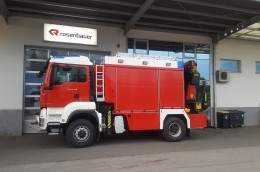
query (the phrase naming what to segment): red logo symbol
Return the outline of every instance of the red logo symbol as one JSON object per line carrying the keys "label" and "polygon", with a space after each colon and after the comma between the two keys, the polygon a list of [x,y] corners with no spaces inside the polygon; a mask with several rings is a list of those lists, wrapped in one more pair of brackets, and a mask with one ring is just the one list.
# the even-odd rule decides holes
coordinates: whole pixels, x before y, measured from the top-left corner
{"label": "red logo symbol", "polygon": [[58,36],[59,31],[56,29],[50,29],[49,32],[51,35],[55,35]]}

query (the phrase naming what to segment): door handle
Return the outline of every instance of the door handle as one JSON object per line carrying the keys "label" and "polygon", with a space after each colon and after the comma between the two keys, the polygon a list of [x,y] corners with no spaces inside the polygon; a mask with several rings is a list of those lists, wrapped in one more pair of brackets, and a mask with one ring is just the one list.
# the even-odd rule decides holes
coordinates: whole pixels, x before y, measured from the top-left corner
{"label": "door handle", "polygon": [[78,94],[74,94],[74,98],[77,99],[78,99],[80,95]]}

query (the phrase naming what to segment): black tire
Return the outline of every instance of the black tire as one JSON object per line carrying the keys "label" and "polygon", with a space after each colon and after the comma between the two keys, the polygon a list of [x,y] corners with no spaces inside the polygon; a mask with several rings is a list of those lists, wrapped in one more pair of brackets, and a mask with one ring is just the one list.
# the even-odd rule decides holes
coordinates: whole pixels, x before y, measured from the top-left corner
{"label": "black tire", "polygon": [[96,137],[97,132],[95,127],[91,121],[83,119],[79,119],[74,121],[67,127],[66,133],[66,137],[67,141],[72,147],[78,147],[76,148],[85,147],[91,146],[94,142]]}
{"label": "black tire", "polygon": [[172,142],[176,142],[180,141],[185,137],[186,131],[186,126],[184,122],[180,118],[174,117],[167,117],[164,123],[164,127],[162,131],[162,137],[167,141]]}

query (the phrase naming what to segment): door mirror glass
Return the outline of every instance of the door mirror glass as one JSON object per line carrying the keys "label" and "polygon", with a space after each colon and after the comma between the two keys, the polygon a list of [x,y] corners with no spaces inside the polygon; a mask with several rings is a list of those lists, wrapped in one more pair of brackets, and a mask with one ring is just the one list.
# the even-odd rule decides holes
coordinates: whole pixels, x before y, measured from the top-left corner
{"label": "door mirror glass", "polygon": [[38,79],[39,78],[42,78],[44,74],[44,73],[45,72],[41,71],[36,75]]}

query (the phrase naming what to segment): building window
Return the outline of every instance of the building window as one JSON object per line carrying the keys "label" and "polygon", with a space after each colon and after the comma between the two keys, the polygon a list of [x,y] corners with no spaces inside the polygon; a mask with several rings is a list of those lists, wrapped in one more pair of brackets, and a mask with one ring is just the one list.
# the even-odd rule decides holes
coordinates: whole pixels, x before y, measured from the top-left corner
{"label": "building window", "polygon": [[161,41],[153,40],[142,40],[138,39],[128,38],[128,53],[133,54],[131,53],[140,54],[147,54],[157,56],[164,56],[175,57],[178,62],[179,60],[180,64],[184,64],[187,61],[191,60],[195,60],[197,62],[198,66],[198,70],[200,73],[202,81],[203,80],[210,80],[210,45],[206,44],[186,44],[178,42]]}
{"label": "building window", "polygon": [[187,58],[193,58],[193,60],[196,56],[195,47],[195,45],[185,45],[184,48],[184,57]]}
{"label": "building window", "polygon": [[198,70],[200,72],[201,78],[202,79],[206,80],[210,80],[210,45],[206,44],[198,44],[196,47],[196,54]]}
{"label": "building window", "polygon": [[147,55],[148,53],[148,41],[146,40],[134,40],[134,53],[137,54],[142,54]]}
{"label": "building window", "polygon": [[127,52],[130,54],[133,54],[134,50],[134,39],[132,38],[128,38],[128,48]]}
{"label": "building window", "polygon": [[159,56],[166,56],[175,57],[178,61],[182,61],[183,55],[183,43],[171,42],[162,41],[148,40],[142,40],[130,38],[128,38],[128,53],[133,54],[131,53],[140,54]]}
{"label": "building window", "polygon": [[220,70],[223,70],[233,72],[241,72],[241,61],[239,60],[221,59],[220,62]]}
{"label": "building window", "polygon": [[260,73],[260,61],[257,61],[256,64],[256,73]]}
{"label": "building window", "polygon": [[160,41],[149,40],[149,55],[161,56],[165,56],[176,57],[177,61],[179,59],[182,59],[183,51],[183,44],[181,43],[172,42]]}

